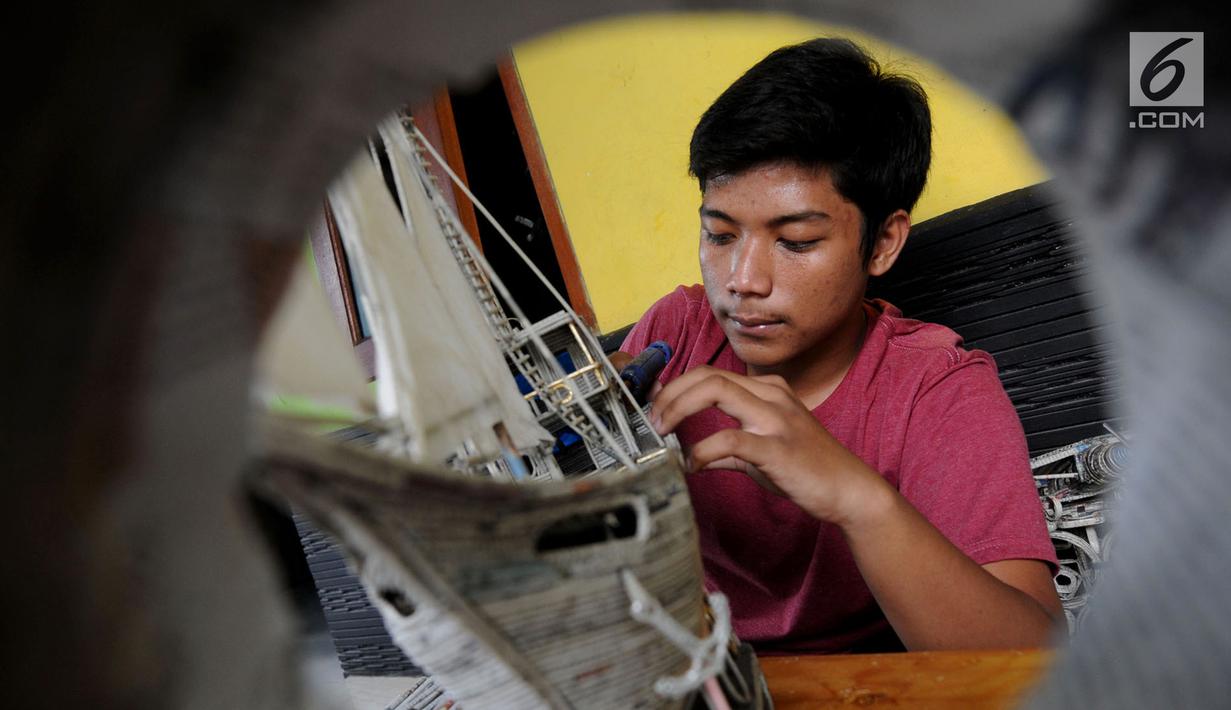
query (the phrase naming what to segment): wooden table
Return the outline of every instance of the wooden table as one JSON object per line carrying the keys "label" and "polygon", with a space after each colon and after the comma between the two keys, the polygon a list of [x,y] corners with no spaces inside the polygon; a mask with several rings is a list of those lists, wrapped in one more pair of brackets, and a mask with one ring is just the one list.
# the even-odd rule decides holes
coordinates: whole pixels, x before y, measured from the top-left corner
{"label": "wooden table", "polygon": [[763,657],[759,659],[777,710],[863,706],[907,708],[1012,708],[1043,674],[1052,656],[1048,651],[948,651],[864,655]]}

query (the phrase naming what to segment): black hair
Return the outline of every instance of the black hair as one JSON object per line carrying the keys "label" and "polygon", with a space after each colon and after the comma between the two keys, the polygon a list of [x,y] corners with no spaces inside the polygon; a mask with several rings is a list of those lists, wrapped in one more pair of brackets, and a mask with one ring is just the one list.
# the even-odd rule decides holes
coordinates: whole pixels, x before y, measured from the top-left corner
{"label": "black hair", "polygon": [[881,66],[855,43],[844,39],[820,38],[774,50],[727,88],[702,116],[691,138],[689,168],[704,192],[710,180],[736,175],[757,166],[782,162],[829,172],[839,193],[858,207],[863,217],[862,251],[865,262],[870,258],[875,238],[886,217],[899,208],[910,212],[923,189],[931,159],[931,119],[926,95],[919,83],[910,77],[882,72]]}

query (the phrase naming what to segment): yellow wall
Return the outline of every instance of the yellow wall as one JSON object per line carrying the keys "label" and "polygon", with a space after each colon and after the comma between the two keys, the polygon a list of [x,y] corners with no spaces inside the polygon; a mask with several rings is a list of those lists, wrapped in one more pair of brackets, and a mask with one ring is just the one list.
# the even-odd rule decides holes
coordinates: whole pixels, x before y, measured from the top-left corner
{"label": "yellow wall", "polygon": [[1007,117],[928,62],[861,33],[784,16],[736,13],[638,16],[597,22],[540,38],[514,48],[514,56],[600,329],[606,331],[634,321],[659,297],[679,284],[700,281],[697,254],[699,191],[687,173],[688,141],[701,112],[741,73],[776,47],[823,35],[847,36],[861,44],[888,69],[916,76],[930,96],[934,125],[934,156],[928,183],[914,212],[914,222],[1046,179],[1046,174]]}

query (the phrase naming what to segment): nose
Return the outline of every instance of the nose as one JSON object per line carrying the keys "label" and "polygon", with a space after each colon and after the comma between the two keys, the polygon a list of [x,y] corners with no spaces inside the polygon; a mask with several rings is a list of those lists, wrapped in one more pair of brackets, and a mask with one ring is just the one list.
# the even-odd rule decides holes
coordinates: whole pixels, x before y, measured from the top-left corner
{"label": "nose", "polygon": [[758,240],[753,238],[744,238],[739,241],[732,253],[732,259],[726,288],[733,294],[743,296],[768,296],[772,289],[772,252]]}

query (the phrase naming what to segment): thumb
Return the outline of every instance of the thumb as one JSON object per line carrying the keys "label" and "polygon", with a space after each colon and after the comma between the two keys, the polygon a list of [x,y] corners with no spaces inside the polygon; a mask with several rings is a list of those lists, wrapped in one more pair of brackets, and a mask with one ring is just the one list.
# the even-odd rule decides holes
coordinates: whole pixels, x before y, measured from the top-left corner
{"label": "thumb", "polygon": [[760,486],[771,493],[786,498],[790,497],[772,481],[756,466],[748,462],[733,456],[729,456],[705,465],[699,470],[732,470],[740,472],[746,475]]}
{"label": "thumb", "polygon": [[[723,458],[709,463],[702,466],[700,470],[712,470],[716,469],[727,470],[733,470],[745,473],[752,467],[748,462],[733,456],[728,456]],[[691,457],[689,461],[691,467]]]}

